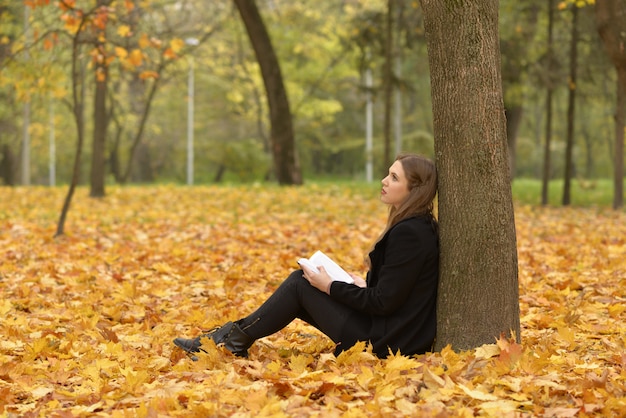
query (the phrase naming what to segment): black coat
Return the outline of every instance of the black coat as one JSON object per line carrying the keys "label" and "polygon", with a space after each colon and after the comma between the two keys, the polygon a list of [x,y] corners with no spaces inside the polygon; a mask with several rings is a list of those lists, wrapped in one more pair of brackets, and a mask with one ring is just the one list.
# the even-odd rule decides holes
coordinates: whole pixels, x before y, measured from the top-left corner
{"label": "black coat", "polygon": [[436,334],[436,306],[438,279],[439,249],[437,233],[429,216],[420,216],[403,220],[391,228],[376,245],[370,253],[371,267],[367,275],[367,288],[362,288],[350,284],[334,281],[329,292],[332,298],[350,307],[355,311],[353,320],[348,321],[346,332],[346,344],[350,339],[368,341],[372,344],[374,353],[381,357],[386,357],[390,350],[395,354],[398,350],[404,355],[420,354],[431,350]]}

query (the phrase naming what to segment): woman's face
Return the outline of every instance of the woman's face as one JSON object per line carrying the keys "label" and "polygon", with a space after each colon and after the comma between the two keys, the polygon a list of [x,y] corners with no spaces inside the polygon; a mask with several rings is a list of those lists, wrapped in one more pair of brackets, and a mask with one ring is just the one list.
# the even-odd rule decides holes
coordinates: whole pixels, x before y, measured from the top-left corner
{"label": "woman's face", "polygon": [[389,169],[389,173],[382,181],[382,187],[380,199],[382,202],[397,207],[406,199],[409,193],[408,181],[406,179],[403,167],[400,161],[395,161]]}

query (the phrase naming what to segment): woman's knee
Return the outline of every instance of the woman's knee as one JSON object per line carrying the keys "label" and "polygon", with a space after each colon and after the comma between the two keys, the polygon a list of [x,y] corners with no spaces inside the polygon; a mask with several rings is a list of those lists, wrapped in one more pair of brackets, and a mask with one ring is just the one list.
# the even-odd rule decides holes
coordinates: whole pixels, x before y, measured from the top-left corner
{"label": "woman's knee", "polygon": [[304,278],[303,271],[301,270],[295,270],[287,277],[285,281],[294,281],[307,280]]}

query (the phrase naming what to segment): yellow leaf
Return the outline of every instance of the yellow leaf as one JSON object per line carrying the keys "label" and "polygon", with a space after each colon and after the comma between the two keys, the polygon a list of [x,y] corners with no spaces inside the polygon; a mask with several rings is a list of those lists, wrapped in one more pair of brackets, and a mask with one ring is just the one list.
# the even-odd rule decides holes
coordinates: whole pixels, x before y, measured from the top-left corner
{"label": "yellow leaf", "polygon": [[507,416],[512,413],[515,417],[515,412],[519,412],[519,403],[514,401],[506,400],[496,400],[492,401],[484,402],[478,407],[483,411],[489,416]]}
{"label": "yellow leaf", "polygon": [[173,52],[176,53],[180,52],[180,50],[184,47],[185,43],[182,39],[177,38],[170,40],[170,47]]}
{"label": "yellow leaf", "polygon": [[115,52],[118,57],[122,59],[126,58],[128,56],[128,52],[125,48],[117,46],[115,48]]}
{"label": "yellow leaf", "polygon": [[142,49],[142,50],[150,46],[151,43],[149,38],[147,34],[143,33],[140,37],[138,41],[139,48]]}
{"label": "yellow leaf", "polygon": [[559,336],[566,342],[571,345],[575,343],[576,335],[574,331],[570,328],[566,326],[559,326],[557,330]]}
{"label": "yellow leaf", "polygon": [[145,369],[134,370],[130,368],[125,368],[120,371],[125,378],[125,382],[124,389],[130,393],[135,393],[139,387],[147,381],[149,377],[149,375]]}
{"label": "yellow leaf", "polygon": [[289,364],[290,368],[294,373],[299,374],[305,372],[310,361],[310,357],[303,355],[293,355],[290,360]]}
{"label": "yellow leaf", "polygon": [[477,359],[486,359],[500,355],[500,348],[495,344],[486,344],[479,347],[475,350],[475,354]]}
{"label": "yellow leaf", "polygon": [[445,386],[445,380],[440,377],[434,373],[426,366],[424,366],[423,371],[423,380],[425,385],[430,389],[434,389],[441,388]]}
{"label": "yellow leaf", "polygon": [[344,351],[338,356],[337,361],[338,366],[342,364],[348,365],[352,364],[357,363],[357,364],[368,358],[372,358],[372,355],[366,351],[364,351],[366,347],[366,343],[361,341],[355,344],[354,346],[349,349]]}
{"label": "yellow leaf", "polygon": [[0,317],[5,317],[12,308],[12,304],[10,300],[6,299],[3,299],[0,303]]}
{"label": "yellow leaf", "polygon": [[160,262],[159,262],[152,265],[152,269],[159,273],[162,273],[171,274],[174,272],[171,266],[166,263]]}
{"label": "yellow leaf", "polygon": [[622,303],[618,304],[614,304],[609,306],[608,309],[609,314],[612,318],[617,319],[621,316],[620,315],[626,311],[626,304]]}
{"label": "yellow leaf", "polygon": [[50,387],[40,386],[38,387],[30,390],[30,394],[36,399],[39,399],[55,391],[54,390],[54,389]]}
{"label": "yellow leaf", "polygon": [[281,363],[277,361],[273,361],[266,366],[267,370],[273,373],[278,373],[282,368],[283,367]]}
{"label": "yellow leaf", "polygon": [[402,413],[403,416],[418,416],[420,411],[418,405],[404,398],[401,398],[395,401],[395,405],[398,411]]}
{"label": "yellow leaf", "polygon": [[159,356],[154,358],[150,360],[149,364],[151,370],[156,370],[158,371],[163,370],[169,367],[170,366],[170,362],[169,358]]}
{"label": "yellow leaf", "polygon": [[459,383],[458,386],[468,395],[474,399],[480,400],[483,401],[493,401],[498,400],[498,397],[484,391],[477,390],[475,389],[471,389],[462,384]]}
{"label": "yellow leaf", "polygon": [[132,35],[131,30],[131,28],[127,25],[120,25],[117,30],[117,34],[122,37],[126,37]]}
{"label": "yellow leaf", "polygon": [[385,366],[386,370],[390,372],[393,371],[403,371],[413,369],[417,367],[417,362],[415,359],[411,358],[399,354],[393,355],[388,357]]}
{"label": "yellow leaf", "polygon": [[370,388],[370,383],[374,379],[374,375],[373,370],[369,367],[362,366],[360,369],[360,373],[357,376],[357,381],[362,388],[366,390]]}
{"label": "yellow leaf", "polygon": [[31,351],[32,353],[36,355],[42,353],[47,348],[49,344],[48,340],[44,337],[45,338],[40,338],[36,340],[30,345]]}

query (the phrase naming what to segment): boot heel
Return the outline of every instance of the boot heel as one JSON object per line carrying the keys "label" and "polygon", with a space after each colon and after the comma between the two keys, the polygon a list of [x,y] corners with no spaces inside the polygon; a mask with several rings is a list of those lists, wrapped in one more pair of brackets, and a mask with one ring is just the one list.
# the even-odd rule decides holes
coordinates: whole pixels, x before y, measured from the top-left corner
{"label": "boot heel", "polygon": [[[234,322],[229,322],[214,330],[199,337],[192,339],[177,338],[173,341],[176,346],[182,349],[189,354],[196,353],[201,351],[206,352],[201,346],[201,338],[205,337],[210,338],[214,341],[216,345],[224,347],[235,355],[241,357],[247,358],[248,354],[247,350],[252,344],[255,341],[250,337]],[[198,357],[192,356],[192,360],[196,361]]]}

